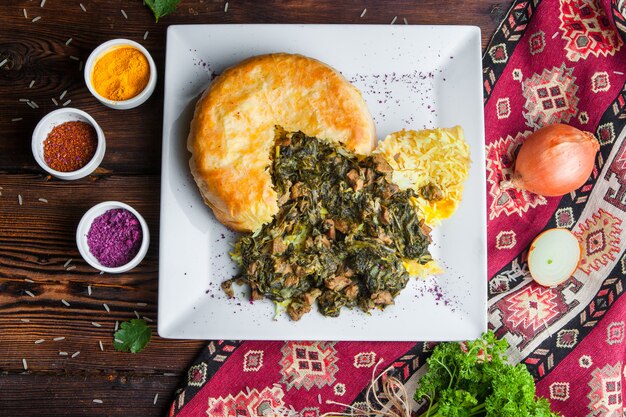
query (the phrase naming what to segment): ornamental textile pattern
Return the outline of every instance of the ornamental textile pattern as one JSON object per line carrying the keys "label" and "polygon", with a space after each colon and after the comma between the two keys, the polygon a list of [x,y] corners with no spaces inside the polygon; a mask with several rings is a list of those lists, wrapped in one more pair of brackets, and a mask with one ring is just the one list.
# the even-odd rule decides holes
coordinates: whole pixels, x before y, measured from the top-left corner
{"label": "ornamental textile pattern", "polygon": [[[486,49],[483,60],[485,120],[486,130],[489,280],[489,327],[510,342],[509,354],[514,361],[524,363],[536,378],[538,394],[549,399],[553,409],[565,416],[623,416],[626,367],[626,297],[622,297],[626,280],[626,78],[626,2],[622,0],[517,0],[511,8]],[[380,361],[379,372],[391,366],[396,377],[403,381],[412,394],[434,343],[210,341],[189,370],[183,387],[175,394],[168,416],[291,416],[316,417],[328,411],[341,412],[344,408],[326,401],[361,406],[375,366]],[[500,190],[497,183],[510,177],[516,150],[529,134],[540,127],[560,121],[594,133],[601,144],[592,176],[583,187],[561,198],[545,198],[524,191]],[[584,258],[571,278],[556,288],[542,288],[531,281],[527,266],[527,250],[532,239],[544,229],[555,227],[571,229],[581,243]]]}

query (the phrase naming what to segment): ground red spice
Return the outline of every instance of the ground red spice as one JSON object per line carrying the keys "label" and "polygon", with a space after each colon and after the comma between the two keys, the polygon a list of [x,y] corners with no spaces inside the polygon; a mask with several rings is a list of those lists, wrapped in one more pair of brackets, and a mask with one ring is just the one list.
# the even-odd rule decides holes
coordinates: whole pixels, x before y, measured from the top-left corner
{"label": "ground red spice", "polygon": [[93,157],[97,148],[97,133],[93,126],[88,123],[80,121],[69,121],[54,127],[47,137],[44,142],[44,160],[49,167],[57,171],[64,172],[68,172],[75,171],[85,166]]}

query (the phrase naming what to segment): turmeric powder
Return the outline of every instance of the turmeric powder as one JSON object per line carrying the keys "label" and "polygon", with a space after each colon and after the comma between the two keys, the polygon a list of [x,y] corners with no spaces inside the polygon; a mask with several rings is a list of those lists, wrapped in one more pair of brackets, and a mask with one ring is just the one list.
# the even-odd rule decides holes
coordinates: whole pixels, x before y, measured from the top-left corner
{"label": "turmeric powder", "polygon": [[136,96],[143,91],[149,81],[150,73],[150,69],[148,61],[142,52],[133,47],[117,47],[107,52],[96,61],[92,74],[92,84],[97,93],[109,100],[122,101],[130,99]]}

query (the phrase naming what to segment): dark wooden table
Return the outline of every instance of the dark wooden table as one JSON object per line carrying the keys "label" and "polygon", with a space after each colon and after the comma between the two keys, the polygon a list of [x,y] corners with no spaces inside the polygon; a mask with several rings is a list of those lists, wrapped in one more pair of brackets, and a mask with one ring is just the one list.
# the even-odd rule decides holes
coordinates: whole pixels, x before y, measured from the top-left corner
{"label": "dark wooden table", "polygon": [[[507,8],[507,0],[343,1],[330,0],[272,1],[230,1],[226,13],[224,0],[183,1],[176,12],[156,23],[150,11],[138,0],[47,0],[42,8],[39,0],[3,0],[0,9],[0,62],[7,60],[0,72],[0,416],[135,416],[164,415],[175,390],[185,376],[187,366],[203,346],[204,342],[160,339],[156,333],[161,127],[163,90],[162,77],[153,96],[147,103],[133,110],[117,111],[104,107],[87,91],[80,68],[93,48],[106,40],[122,37],[138,41],[149,49],[163,74],[166,29],[169,24],[226,23],[286,23],[389,24],[397,16],[396,24],[445,24],[480,25],[485,46]],[[49,178],[35,163],[30,148],[32,130],[40,118],[56,108],[51,98],[89,112],[105,130],[108,151],[99,169],[87,179],[69,182]],[[105,200],[120,200],[133,205],[144,215],[152,233],[150,251],[142,264],[131,272],[118,275],[100,274],[81,259],[75,244],[75,229],[82,215],[90,206]],[[139,354],[119,353],[112,348],[115,322],[135,318],[135,312],[152,319],[153,337],[147,349]],[[33,100],[40,108],[34,109],[20,99]]]}

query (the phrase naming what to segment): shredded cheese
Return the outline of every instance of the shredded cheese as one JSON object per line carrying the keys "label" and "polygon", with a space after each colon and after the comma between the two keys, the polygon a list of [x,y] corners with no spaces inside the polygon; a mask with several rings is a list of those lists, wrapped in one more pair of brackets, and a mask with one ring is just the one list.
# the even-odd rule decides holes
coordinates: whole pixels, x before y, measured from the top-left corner
{"label": "shredded cheese", "polygon": [[[404,130],[390,134],[380,143],[375,151],[382,154],[394,170],[392,180],[403,189],[413,188],[417,192],[418,196],[414,201],[423,214],[425,223],[431,227],[440,223],[442,219],[448,218],[454,213],[461,202],[464,184],[468,174],[470,163],[469,146],[465,141],[463,131],[459,125],[455,127],[416,131],[412,130]],[[435,200],[428,200],[422,196],[422,188],[433,185],[441,194],[440,198]]]}

